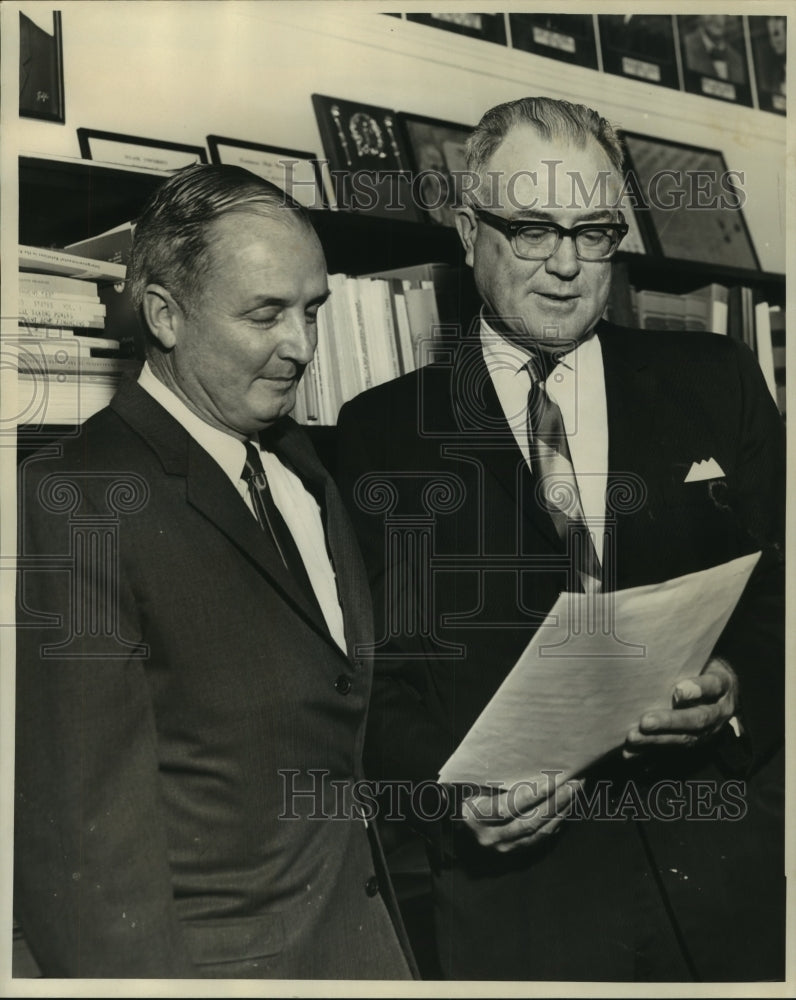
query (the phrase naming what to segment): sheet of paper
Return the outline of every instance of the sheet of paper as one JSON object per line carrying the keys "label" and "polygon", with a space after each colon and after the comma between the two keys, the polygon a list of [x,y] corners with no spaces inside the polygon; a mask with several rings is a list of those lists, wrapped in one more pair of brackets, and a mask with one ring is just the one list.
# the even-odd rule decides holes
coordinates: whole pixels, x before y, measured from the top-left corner
{"label": "sheet of paper", "polygon": [[509,785],[517,781],[537,779],[551,770],[572,776],[624,742],[627,732],[647,709],[671,706],[672,688],[679,678],[698,675],[704,667],[760,556],[759,552],[710,569],[653,585],[597,595],[563,593],[508,676],[440,772],[440,781]]}

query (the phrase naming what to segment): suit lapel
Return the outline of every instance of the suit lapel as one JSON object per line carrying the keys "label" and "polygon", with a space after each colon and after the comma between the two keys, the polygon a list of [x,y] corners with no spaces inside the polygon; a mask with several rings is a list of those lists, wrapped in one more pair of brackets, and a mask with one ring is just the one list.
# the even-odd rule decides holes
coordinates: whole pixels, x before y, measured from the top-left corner
{"label": "suit lapel", "polygon": [[289,418],[281,422],[276,432],[268,434],[268,444],[279,457],[291,465],[318,502],[322,512],[327,545],[337,581],[338,595],[343,612],[346,639],[349,655],[353,660],[358,657],[357,647],[373,645],[373,633],[371,600],[366,573],[354,532],[334,482],[318,458],[307,435]]}
{"label": "suit lapel", "polygon": [[[516,524],[516,510],[521,510],[525,543],[528,551],[537,551],[539,547],[533,540],[534,536],[543,539],[547,548],[560,549],[562,544],[550,515],[534,498],[535,483],[504,414],[483,357],[480,340],[464,341],[458,349],[452,375],[451,397],[459,408],[457,418],[465,441],[470,435],[483,459],[484,488],[489,491],[490,483],[496,486],[509,502],[511,514],[506,528]],[[490,525],[485,525],[486,532],[490,533]]]}
{"label": "suit lapel", "polygon": [[268,533],[262,531],[240,495],[216,462],[146,391],[131,380],[123,383],[110,405],[155,451],[168,474],[182,477],[186,484],[186,500],[221,531],[257,567],[312,626],[337,648],[317,606],[312,603],[286,569]]}

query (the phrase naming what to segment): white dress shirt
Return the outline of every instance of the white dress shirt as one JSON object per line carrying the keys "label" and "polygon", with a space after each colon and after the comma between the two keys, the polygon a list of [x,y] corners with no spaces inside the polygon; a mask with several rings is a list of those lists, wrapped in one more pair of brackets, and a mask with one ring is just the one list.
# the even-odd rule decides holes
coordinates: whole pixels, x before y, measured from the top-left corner
{"label": "white dress shirt", "polygon": [[[592,335],[563,357],[545,381],[545,390],[561,411],[585,520],[592,533],[598,557],[602,563],[608,457],[608,425],[602,352],[596,335]],[[504,414],[527,464],[531,466],[527,421],[527,407],[532,378],[526,367],[532,355],[497,333],[482,318],[480,332],[483,356]]]}
{"label": "white dress shirt", "polygon": [[[346,651],[343,615],[338,596],[335,574],[329,558],[319,505],[296,474],[286,467],[275,454],[260,449],[256,437],[252,442],[258,448],[274,502],[285,520],[304,563],[309,579],[330,633],[342,651]],[[246,456],[245,444],[231,435],[210,425],[190,410],[180,398],[157,378],[146,362],[139,377],[139,385],[157,401],[216,462],[238,491],[252,514],[256,517],[246,481],[242,477]]]}

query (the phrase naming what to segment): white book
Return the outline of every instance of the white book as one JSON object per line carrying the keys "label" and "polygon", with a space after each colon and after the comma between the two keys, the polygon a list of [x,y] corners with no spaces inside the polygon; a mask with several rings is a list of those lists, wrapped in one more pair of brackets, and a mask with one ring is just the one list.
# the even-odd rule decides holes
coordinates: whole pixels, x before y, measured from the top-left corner
{"label": "white book", "polygon": [[21,270],[39,272],[70,277],[110,282],[125,281],[126,269],[124,265],[82,257],[76,254],[45,248],[35,247],[19,244],[19,266]]}
{"label": "white book", "polygon": [[37,294],[62,294],[75,295],[90,298],[96,297],[98,289],[97,283],[86,279],[72,278],[60,275],[32,272],[20,272],[18,278],[18,286],[20,294],[24,293]]}
{"label": "white book", "polygon": [[358,321],[354,313],[348,290],[349,279],[343,274],[329,274],[330,299],[324,309],[331,309],[333,316],[332,326],[334,331],[336,367],[339,373],[342,403],[352,399],[366,388],[365,379],[359,358],[358,335]]}
{"label": "white book", "polygon": [[758,362],[763,373],[765,380],[773,399],[777,401],[777,392],[773,352],[769,306],[767,302],[760,302],[755,307],[755,326],[757,353]]}

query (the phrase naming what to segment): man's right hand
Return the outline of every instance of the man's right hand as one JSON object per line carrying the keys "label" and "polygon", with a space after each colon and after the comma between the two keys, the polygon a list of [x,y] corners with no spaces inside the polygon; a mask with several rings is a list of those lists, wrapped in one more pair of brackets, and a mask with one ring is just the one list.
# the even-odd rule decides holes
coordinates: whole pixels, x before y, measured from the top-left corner
{"label": "man's right hand", "polygon": [[461,821],[467,826],[481,846],[502,853],[537,846],[558,829],[563,820],[570,812],[583,782],[575,779],[555,784],[549,778],[536,782],[530,781],[517,784],[510,789],[476,794],[463,801]]}

